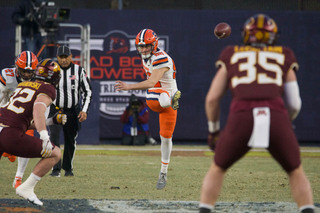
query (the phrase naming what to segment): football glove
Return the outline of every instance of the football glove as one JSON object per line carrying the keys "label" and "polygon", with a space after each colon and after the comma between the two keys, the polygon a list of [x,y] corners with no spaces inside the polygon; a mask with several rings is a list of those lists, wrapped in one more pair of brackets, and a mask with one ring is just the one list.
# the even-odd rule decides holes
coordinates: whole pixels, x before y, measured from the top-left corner
{"label": "football glove", "polygon": [[63,125],[67,122],[67,115],[63,113],[60,111],[54,115],[53,118],[53,122],[54,124]]}
{"label": "football glove", "polygon": [[211,150],[214,151],[216,143],[219,137],[219,132],[221,131],[217,131],[213,133],[208,132],[210,133],[208,133],[207,143]]}
{"label": "football glove", "polygon": [[67,115],[63,113],[60,111],[56,113],[53,117],[46,119],[46,124],[47,126],[54,125],[64,125],[67,121]]}
{"label": "football glove", "polygon": [[40,154],[41,154],[43,158],[46,158],[51,156],[53,146],[50,140],[50,138],[48,134],[48,131],[47,130],[43,130],[39,132],[40,136],[40,138],[42,141],[42,150]]}

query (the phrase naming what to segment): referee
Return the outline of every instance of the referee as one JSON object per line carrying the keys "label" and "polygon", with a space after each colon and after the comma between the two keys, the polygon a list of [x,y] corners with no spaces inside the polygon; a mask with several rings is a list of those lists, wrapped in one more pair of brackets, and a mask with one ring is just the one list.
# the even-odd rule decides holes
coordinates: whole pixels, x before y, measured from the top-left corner
{"label": "referee", "polygon": [[[57,51],[57,55],[58,63],[61,68],[61,79],[57,88],[57,94],[56,99],[51,106],[50,115],[54,115],[60,110],[67,115],[67,121],[65,125],[61,126],[57,125],[53,125],[49,127],[51,132],[51,140],[56,146],[60,147],[60,135],[61,129],[63,129],[64,139],[64,149],[62,167],[65,171],[65,176],[74,176],[73,169],[73,162],[75,154],[76,143],[76,139],[81,126],[80,123],[87,119],[87,115],[92,97],[92,91],[90,83],[85,70],[81,66],[72,63],[72,55],[70,49],[66,46],[60,46]],[[61,159],[53,168],[51,176],[60,177],[61,163]],[[81,106],[80,103],[80,94],[82,98]]]}

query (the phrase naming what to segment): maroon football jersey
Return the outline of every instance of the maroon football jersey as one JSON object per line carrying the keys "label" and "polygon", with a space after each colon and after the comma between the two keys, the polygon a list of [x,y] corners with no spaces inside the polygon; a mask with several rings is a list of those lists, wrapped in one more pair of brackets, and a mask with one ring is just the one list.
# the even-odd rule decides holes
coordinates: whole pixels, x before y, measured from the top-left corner
{"label": "maroon football jersey", "polygon": [[250,46],[227,46],[222,52],[216,64],[216,67],[225,66],[228,73],[228,85],[233,97],[233,102],[230,109],[252,108],[259,106],[268,106],[275,109],[285,110],[282,98],[284,82],[286,81],[287,74],[290,69],[298,70],[298,64],[292,50],[282,46],[270,46],[257,48]]}
{"label": "maroon football jersey", "polygon": [[33,82],[27,81],[19,84],[12,96],[7,104],[0,109],[0,123],[12,127],[23,129],[25,132],[29,127],[33,118],[33,106],[35,101],[39,94],[46,94],[54,101],[56,97],[56,91],[55,87],[51,84],[43,82]]}

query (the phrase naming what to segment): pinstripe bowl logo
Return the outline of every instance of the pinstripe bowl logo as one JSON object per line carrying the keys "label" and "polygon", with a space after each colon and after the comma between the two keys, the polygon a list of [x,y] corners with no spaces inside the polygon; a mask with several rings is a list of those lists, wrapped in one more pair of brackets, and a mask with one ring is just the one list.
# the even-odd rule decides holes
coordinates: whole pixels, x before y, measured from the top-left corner
{"label": "pinstripe bowl logo", "polygon": [[[141,59],[136,50],[135,43],[136,33],[129,34],[126,32],[119,30],[112,30],[103,35],[91,35],[90,42],[90,48],[91,52],[90,65],[91,66],[90,75],[91,80],[99,80],[100,86],[99,100],[100,102],[100,116],[112,120],[119,120],[120,117],[128,104],[130,95],[133,94],[144,100],[146,91],[145,90],[123,91],[115,91],[114,86],[116,81],[120,80],[130,84],[139,82],[146,79],[146,75],[143,69]],[[169,37],[166,35],[158,35],[159,39],[158,44],[159,48],[169,53]],[[70,37],[65,39],[70,42],[69,48],[72,49],[81,50],[81,46],[79,45],[80,39],[70,35]]]}
{"label": "pinstripe bowl logo", "polygon": [[[100,108],[99,106],[101,116],[112,120],[118,120],[123,113],[125,109],[128,105],[131,94],[135,94],[135,95],[143,100],[145,98],[146,92],[145,90],[137,90],[121,91],[119,92],[114,90],[115,81],[100,81],[100,93],[99,97],[100,101]],[[129,81],[125,83],[136,83],[138,82]]]}
{"label": "pinstripe bowl logo", "polygon": [[[120,91],[116,91],[114,87],[116,80],[120,80],[129,84],[136,83],[146,79],[145,71],[142,66],[141,58],[137,53],[135,45],[136,34],[130,35],[125,32],[117,30],[114,30],[109,32],[100,38],[97,36],[91,36],[91,44],[100,50],[99,54],[103,53],[98,60],[104,63],[96,64],[91,63],[92,67],[91,72],[93,77],[94,76],[100,77],[102,72],[103,79],[100,80],[100,93],[99,97],[100,101],[100,116],[113,120],[118,120],[128,104],[131,94],[135,94],[139,98],[144,99],[146,94],[146,90]],[[159,36],[159,47],[168,52],[169,48],[168,36]],[[93,68],[95,64],[97,68]]]}

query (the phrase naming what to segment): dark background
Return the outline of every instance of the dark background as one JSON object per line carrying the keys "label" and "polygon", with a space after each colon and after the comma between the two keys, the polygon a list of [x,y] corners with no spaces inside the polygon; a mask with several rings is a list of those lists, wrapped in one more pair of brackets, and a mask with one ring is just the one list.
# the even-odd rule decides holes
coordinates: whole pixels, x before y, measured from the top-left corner
{"label": "dark background", "polygon": [[[176,1],[168,0],[122,0],[124,10],[134,9],[161,10],[165,9],[192,10],[203,10],[207,9],[212,10],[260,10],[303,11],[320,11],[320,2],[317,0],[269,0],[265,1],[257,0],[230,0],[226,1],[222,0],[174,0]],[[67,0],[55,0],[54,2],[58,5],[62,7],[76,8],[91,9],[117,9],[118,4],[118,0]],[[19,0],[0,0],[0,7],[14,7]]]}
{"label": "dark background", "polygon": [[[257,13],[264,13],[274,18],[280,30],[279,44],[288,46],[294,50],[300,66],[300,70],[297,74],[302,101],[302,109],[294,124],[298,138],[301,143],[308,142],[320,142],[320,118],[319,114],[320,104],[319,92],[320,86],[318,82],[320,62],[319,58],[320,46],[320,24],[319,1],[226,1],[211,1],[207,0],[199,1],[172,1],[166,0],[162,1],[148,0],[124,1],[123,11],[117,10],[111,1],[57,1],[55,5],[71,8],[70,23],[91,24],[91,35],[101,35],[112,30],[121,30],[131,35],[137,34],[143,28],[150,28],[161,35],[168,35],[170,44],[168,53],[174,60],[177,67],[177,77],[178,87],[182,92],[182,96],[174,139],[176,141],[205,141],[207,133],[207,124],[204,111],[204,99],[215,71],[214,63],[223,48],[227,45],[237,44],[241,43],[240,29],[247,18]],[[102,134],[99,130],[99,80],[93,80],[93,100],[89,114],[88,120],[84,122],[77,141],[86,144],[90,143],[95,144],[102,142],[110,142],[121,137],[121,126],[120,122],[115,126],[118,131],[114,131],[107,135]],[[0,17],[2,28],[0,32],[0,67],[4,68],[12,65],[14,61],[15,26],[11,21],[10,17],[16,1],[1,0],[0,5]],[[221,40],[216,39],[213,35],[213,29],[216,24],[223,21],[230,24],[233,31],[229,38]],[[150,125],[152,135],[158,140],[158,119],[156,113],[151,113]],[[228,112],[229,94],[223,99],[221,121],[223,126]]]}

